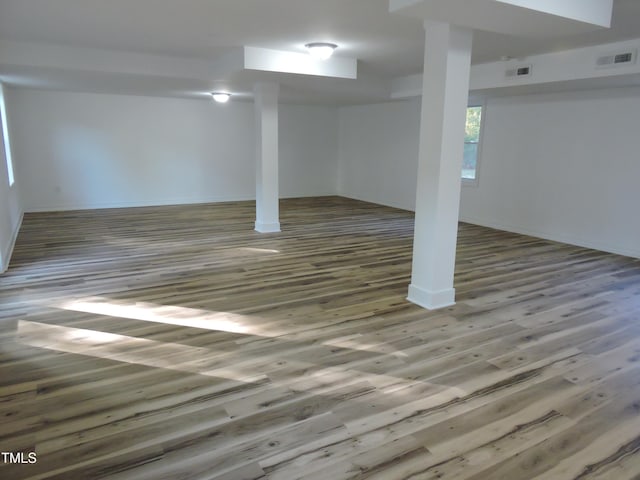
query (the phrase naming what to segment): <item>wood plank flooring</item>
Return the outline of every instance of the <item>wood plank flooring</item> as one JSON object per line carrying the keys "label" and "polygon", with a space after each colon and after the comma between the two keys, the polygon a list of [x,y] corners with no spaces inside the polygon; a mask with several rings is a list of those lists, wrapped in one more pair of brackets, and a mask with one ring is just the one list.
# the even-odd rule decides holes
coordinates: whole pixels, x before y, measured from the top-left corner
{"label": "wood plank flooring", "polygon": [[0,280],[0,452],[36,452],[36,464],[0,463],[1,479],[228,480],[254,479],[513,480],[640,479],[640,260],[464,224],[460,225],[456,279],[457,305],[429,313],[405,300],[410,274],[413,217],[411,213],[337,197],[281,201],[282,234],[254,233],[252,202],[26,215],[9,271]]}

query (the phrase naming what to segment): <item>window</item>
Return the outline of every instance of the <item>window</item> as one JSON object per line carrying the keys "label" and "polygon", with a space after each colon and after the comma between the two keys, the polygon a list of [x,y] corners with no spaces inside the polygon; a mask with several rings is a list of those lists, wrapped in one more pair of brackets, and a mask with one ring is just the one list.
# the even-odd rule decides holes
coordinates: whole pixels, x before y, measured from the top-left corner
{"label": "window", "polygon": [[462,173],[463,180],[473,181],[477,180],[478,168],[478,157],[480,137],[481,136],[482,106],[472,106],[467,108],[465,135],[464,144],[464,151]]}
{"label": "window", "polygon": [[8,129],[4,90],[4,85],[0,84],[0,121],[2,125],[2,133],[4,144],[5,155],[7,167],[8,182],[11,187],[14,183],[14,173],[11,152]]}

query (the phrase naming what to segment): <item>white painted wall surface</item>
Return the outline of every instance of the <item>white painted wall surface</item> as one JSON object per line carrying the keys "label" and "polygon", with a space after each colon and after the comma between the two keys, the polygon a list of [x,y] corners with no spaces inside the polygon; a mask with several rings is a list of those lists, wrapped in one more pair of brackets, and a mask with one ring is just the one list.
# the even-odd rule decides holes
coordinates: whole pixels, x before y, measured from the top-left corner
{"label": "white painted wall surface", "polygon": [[[636,57],[632,62],[615,65],[598,66],[598,58],[624,53],[637,54],[640,47],[640,39],[632,39],[624,41],[530,56],[522,58],[473,65],[471,69],[470,82],[471,95],[476,98],[522,95],[540,93],[563,92],[582,89],[610,88],[639,85],[640,63]],[[399,99],[422,95],[422,74],[414,74],[393,79],[391,87],[391,98]],[[505,75],[507,72],[523,66],[531,66],[530,75],[521,77]]]}
{"label": "white painted wall surface", "polygon": [[396,102],[359,106],[343,107],[339,109],[339,191],[341,195],[348,197],[409,210],[415,210],[416,179],[418,160],[420,105],[420,98]]}
{"label": "white painted wall surface", "polygon": [[[77,209],[208,202],[255,198],[254,112],[252,103],[232,100],[229,104],[219,105],[207,100],[195,100],[15,89],[13,97],[13,110],[15,163],[22,182],[22,195],[25,211]],[[336,141],[323,143],[318,138],[334,137],[335,112],[325,107],[284,106],[281,110],[282,131],[281,135],[282,163],[281,196],[336,194],[335,174]],[[313,141],[309,146],[299,139],[298,133]],[[307,155],[307,146],[313,154]]]}
{"label": "white painted wall surface", "polygon": [[[19,186],[19,178],[17,174],[13,186],[9,186],[6,156],[5,157],[4,139],[2,129],[0,129],[0,273],[7,269],[13,248],[21,222],[23,213],[18,190]],[[1,87],[4,93],[7,107],[7,117],[9,122],[10,134],[13,132],[11,104],[10,94],[11,90],[5,87]]]}
{"label": "white painted wall surface", "polygon": [[336,195],[338,186],[338,111],[337,107],[280,104],[279,109],[279,182],[281,197],[294,197]]}
{"label": "white painted wall surface", "polygon": [[603,250],[640,257],[640,218],[637,211],[640,200],[640,152],[638,140],[638,121],[640,109],[640,88],[627,88],[495,99],[489,102],[486,109],[479,186],[462,188],[461,220]]}
{"label": "white painted wall surface", "polygon": [[[25,211],[213,201],[254,197],[253,104],[236,101],[221,107],[204,101],[9,89],[9,108],[11,116],[16,174]],[[461,220],[640,257],[640,222],[638,216],[640,168],[636,113],[640,110],[640,87],[493,99],[487,105],[479,187],[462,187]],[[338,194],[413,211],[415,204],[419,109],[419,99],[342,108],[283,105],[280,111],[280,196]],[[20,210],[15,192],[0,184],[0,225],[19,219]],[[8,243],[2,232],[0,248]],[[6,176],[0,165],[0,182]]]}
{"label": "white painted wall surface", "polygon": [[[486,107],[479,186],[462,186],[460,220],[583,246],[640,257],[640,222],[638,212],[640,201],[640,144],[638,140],[638,117],[640,110],[640,87],[514,97],[489,100]],[[340,193],[345,196],[411,210],[414,206],[419,112],[410,102],[340,108]]]}

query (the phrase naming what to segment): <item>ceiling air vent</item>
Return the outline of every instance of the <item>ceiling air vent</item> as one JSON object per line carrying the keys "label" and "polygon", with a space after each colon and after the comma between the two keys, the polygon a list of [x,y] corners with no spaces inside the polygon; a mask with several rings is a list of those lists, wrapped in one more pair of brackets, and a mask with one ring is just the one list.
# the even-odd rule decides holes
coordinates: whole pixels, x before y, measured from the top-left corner
{"label": "ceiling air vent", "polygon": [[637,54],[637,50],[633,50],[629,51],[621,52],[607,55],[599,56],[596,60],[596,67],[601,68],[607,68],[618,67],[628,65],[632,65],[636,63]]}
{"label": "ceiling air vent", "polygon": [[531,76],[532,72],[532,65],[521,65],[506,71],[506,77],[512,78],[527,77]]}

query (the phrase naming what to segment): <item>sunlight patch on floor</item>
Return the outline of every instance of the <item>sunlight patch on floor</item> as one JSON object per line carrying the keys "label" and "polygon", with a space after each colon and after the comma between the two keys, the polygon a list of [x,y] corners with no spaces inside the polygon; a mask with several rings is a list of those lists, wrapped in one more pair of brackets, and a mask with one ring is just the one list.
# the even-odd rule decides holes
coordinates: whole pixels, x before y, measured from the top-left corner
{"label": "sunlight patch on floor", "polygon": [[229,353],[216,353],[204,348],[134,337],[91,330],[19,320],[16,341],[24,345],[75,354],[84,355],[151,367],[182,371],[243,382],[253,382],[264,379],[265,376],[249,368],[245,371],[239,368],[230,367],[211,369],[219,361],[221,365]]}
{"label": "sunlight patch on floor", "polygon": [[151,303],[144,303],[138,302],[129,305],[115,302],[102,298],[96,297],[64,302],[54,306],[61,309],[136,320],[145,321],[224,332],[244,334],[253,334],[253,327],[248,324],[248,316],[227,312],[213,312],[205,310],[174,306],[159,305]]}
{"label": "sunlight patch on floor", "polygon": [[280,253],[280,250],[274,249],[257,248],[253,247],[239,247],[238,250],[253,253]]}
{"label": "sunlight patch on floor", "polygon": [[[55,304],[54,307],[67,310],[135,320],[159,323],[246,335],[258,336],[268,338],[276,338],[300,330],[305,330],[313,325],[306,325],[295,327],[278,325],[260,318],[229,312],[220,312],[169,305],[162,305],[146,302],[139,302],[127,304],[122,301],[115,301],[102,297],[88,297]],[[408,357],[405,353],[397,349],[393,345],[383,342],[362,341],[363,334],[359,333],[324,341],[322,345],[394,356],[398,358]]]}
{"label": "sunlight patch on floor", "polygon": [[372,343],[374,342],[367,342],[362,340],[363,334],[355,334],[339,338],[332,339],[323,343],[324,345],[361,351],[386,354],[400,358],[409,357],[406,353],[398,350],[386,343],[382,342]]}

